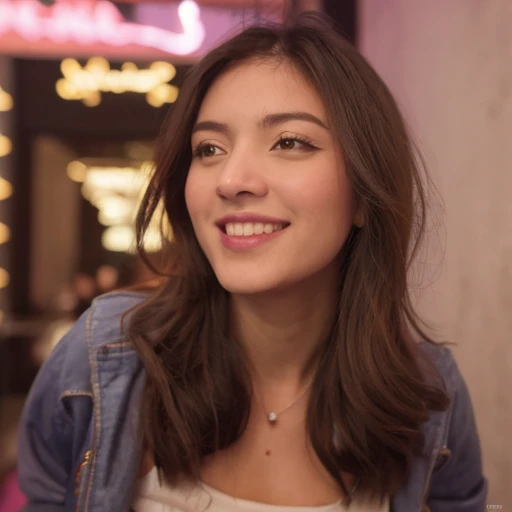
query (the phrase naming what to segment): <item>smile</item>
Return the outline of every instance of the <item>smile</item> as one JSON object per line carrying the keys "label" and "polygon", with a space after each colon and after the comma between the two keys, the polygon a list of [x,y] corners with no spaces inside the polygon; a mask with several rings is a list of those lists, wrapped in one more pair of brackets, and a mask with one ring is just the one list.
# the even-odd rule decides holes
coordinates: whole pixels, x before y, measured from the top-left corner
{"label": "smile", "polygon": [[248,222],[244,223],[236,222],[231,222],[223,226],[223,230],[229,237],[247,237],[257,235],[269,235],[275,232],[283,230],[286,226],[284,224],[262,223],[254,223]]}
{"label": "smile", "polygon": [[220,240],[223,246],[236,252],[251,250],[259,246],[270,242],[284,233],[289,224],[263,223],[258,222],[254,223],[250,222],[229,222],[224,225],[218,225]]}

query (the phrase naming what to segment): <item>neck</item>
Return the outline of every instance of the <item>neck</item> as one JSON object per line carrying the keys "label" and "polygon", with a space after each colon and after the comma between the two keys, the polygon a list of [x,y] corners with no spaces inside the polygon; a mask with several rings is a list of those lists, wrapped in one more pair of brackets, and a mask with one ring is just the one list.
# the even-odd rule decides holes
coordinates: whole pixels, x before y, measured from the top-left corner
{"label": "neck", "polygon": [[253,381],[265,387],[286,382],[293,386],[302,387],[311,379],[319,351],[329,336],[336,315],[337,291],[336,280],[316,280],[284,291],[253,295],[232,295],[230,301],[230,333],[243,347],[248,357]]}

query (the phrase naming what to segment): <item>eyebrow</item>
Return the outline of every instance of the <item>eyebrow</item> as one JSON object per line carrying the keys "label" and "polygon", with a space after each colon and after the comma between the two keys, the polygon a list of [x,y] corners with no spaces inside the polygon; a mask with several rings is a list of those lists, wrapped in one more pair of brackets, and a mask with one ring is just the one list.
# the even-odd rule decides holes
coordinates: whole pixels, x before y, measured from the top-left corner
{"label": "eyebrow", "polygon": [[[329,129],[326,124],[319,118],[307,112],[295,111],[297,112],[286,112],[274,113],[266,115],[258,124],[260,128],[264,129],[295,120],[313,123],[327,130]],[[214,121],[207,120],[196,123],[192,130],[192,134],[198,131],[213,131],[225,134],[229,133],[229,128],[227,124]]]}

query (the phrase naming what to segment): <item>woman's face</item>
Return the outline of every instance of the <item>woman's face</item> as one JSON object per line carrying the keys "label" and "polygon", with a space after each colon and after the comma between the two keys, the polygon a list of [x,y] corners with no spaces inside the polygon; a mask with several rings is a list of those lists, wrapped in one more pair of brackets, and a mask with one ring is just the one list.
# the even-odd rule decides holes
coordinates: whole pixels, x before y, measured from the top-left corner
{"label": "woman's face", "polygon": [[340,149],[329,126],[324,105],[316,92],[291,64],[267,61],[243,63],[225,72],[211,86],[201,106],[191,140],[193,157],[187,180],[185,194],[187,206],[197,238],[221,285],[231,293],[249,294],[281,290],[313,278],[337,281],[339,254],[353,223],[354,199]]}

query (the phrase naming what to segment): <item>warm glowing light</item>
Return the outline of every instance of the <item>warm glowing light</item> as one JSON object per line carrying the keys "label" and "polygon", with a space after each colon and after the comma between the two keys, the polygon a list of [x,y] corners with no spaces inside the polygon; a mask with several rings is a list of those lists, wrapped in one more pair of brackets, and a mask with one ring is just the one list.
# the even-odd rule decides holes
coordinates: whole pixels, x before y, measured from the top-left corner
{"label": "warm glowing light", "polygon": [[98,219],[101,224],[105,226],[110,226],[126,222],[129,223],[133,220],[134,214],[133,198],[116,196],[112,195],[103,198],[101,202],[101,208],[98,215]]}
{"label": "warm glowing light", "polygon": [[[136,250],[136,243],[135,232],[131,226],[119,225],[121,226],[113,226],[106,229],[102,236],[102,246],[106,249],[113,252],[119,252],[134,253]],[[144,248],[149,252],[154,252],[160,250],[162,246],[160,231],[154,227],[150,227],[147,232],[144,238]]]}
{"label": "warm glowing light", "polygon": [[[139,168],[92,165],[88,166],[78,160],[68,164],[68,175],[72,176],[78,174],[83,184],[81,190],[84,197],[98,209],[98,221],[107,228],[102,237],[102,244],[108,251],[123,252],[135,252],[135,238],[134,221],[139,205],[148,183],[149,172],[152,166],[151,162],[143,162]],[[160,232],[160,221],[163,215],[163,208],[161,204],[157,210],[144,238],[144,248],[150,252],[161,249],[162,243]],[[170,227],[164,222],[164,236],[171,238],[172,234]]]}
{"label": "warm glowing light", "polygon": [[67,174],[69,178],[73,181],[80,183],[84,182],[87,170],[87,166],[79,161],[73,161],[68,164],[67,169]]}
{"label": "warm glowing light", "polygon": [[12,150],[12,142],[7,136],[0,134],[0,157],[2,157],[6,156],[10,154]]}
{"label": "warm glowing light", "polygon": [[167,103],[174,103],[177,98],[179,93],[179,89],[173,85],[167,84],[160,84],[153,89],[147,93],[146,98],[147,102],[152,106],[157,108]]}
{"label": "warm glowing light", "polygon": [[9,227],[5,224],[0,222],[0,245],[9,241],[11,237],[11,232]]}
{"label": "warm glowing light", "polygon": [[14,32],[29,42],[36,42],[44,39],[60,44],[72,42],[82,45],[89,45],[101,43],[113,46],[123,46],[133,44],[144,47],[153,48],[167,53],[179,55],[187,55],[199,50],[205,36],[205,30],[200,18],[200,9],[193,0],[183,0],[178,7],[178,15],[183,31],[178,33],[151,26],[127,22],[114,4],[105,0],[92,1],[88,0],[57,0],[51,7],[45,7],[39,0],[0,0],[0,34]]}
{"label": "warm glowing light", "polygon": [[5,269],[1,268],[0,269],[0,289],[4,288],[8,286],[10,281],[10,276],[8,272]]}
{"label": "warm glowing light", "polygon": [[13,107],[13,99],[11,95],[5,91],[0,87],[0,112],[5,112],[10,111]]}
{"label": "warm glowing light", "polygon": [[[144,247],[146,251],[150,252],[154,252],[159,251],[162,247],[162,242],[161,233],[159,229],[155,225],[151,225],[145,234],[144,239]],[[170,234],[170,227],[168,231]]]}
{"label": "warm glowing light", "polygon": [[117,167],[104,167],[92,166],[87,168],[86,176],[82,188],[82,193],[84,197],[100,210],[104,207],[104,202],[106,198],[119,195],[132,198],[136,198],[140,196],[143,188],[146,183],[147,177],[141,170],[128,167],[123,168]]}
{"label": "warm glowing light", "polygon": [[13,191],[13,188],[10,182],[9,182],[3,178],[0,177],[0,201],[8,198],[12,195]]}
{"label": "warm glowing light", "polygon": [[70,58],[63,60],[61,64],[61,71],[64,77],[58,80],[56,84],[57,95],[66,100],[81,100],[86,106],[93,107],[99,105],[101,101],[101,93],[108,92],[118,94],[129,92],[144,93],[149,104],[156,107],[161,107],[164,103],[174,103],[178,97],[179,89],[175,86],[167,83],[176,76],[176,68],[167,62],[153,62],[148,69],[139,69],[135,64],[128,62],[123,64],[120,70],[111,69],[108,61],[101,57],[92,57],[83,68],[77,60]]}
{"label": "warm glowing light", "polygon": [[105,230],[102,236],[102,244],[105,249],[115,252],[134,252],[135,248],[135,234],[133,229],[129,226],[112,226]]}

